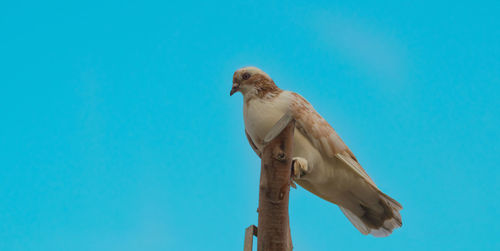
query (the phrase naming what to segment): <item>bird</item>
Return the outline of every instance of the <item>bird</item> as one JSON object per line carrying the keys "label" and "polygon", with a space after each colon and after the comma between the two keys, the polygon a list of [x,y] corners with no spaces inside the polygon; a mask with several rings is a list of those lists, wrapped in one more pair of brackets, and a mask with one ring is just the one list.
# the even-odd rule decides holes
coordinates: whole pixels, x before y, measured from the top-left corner
{"label": "bird", "polygon": [[243,96],[243,116],[246,136],[252,149],[260,158],[266,143],[266,136],[277,122],[287,114],[294,120],[296,125],[293,139],[292,180],[299,185],[318,197],[337,205],[355,228],[365,235],[371,234],[376,237],[385,237],[391,234],[393,230],[402,226],[402,220],[400,212],[402,208],[401,204],[381,191],[360,164],[355,156],[332,127],[313,107],[305,98],[294,92],[280,89],[268,74],[256,67],[248,66],[236,70],[233,75],[233,80],[230,96],[239,91]]}

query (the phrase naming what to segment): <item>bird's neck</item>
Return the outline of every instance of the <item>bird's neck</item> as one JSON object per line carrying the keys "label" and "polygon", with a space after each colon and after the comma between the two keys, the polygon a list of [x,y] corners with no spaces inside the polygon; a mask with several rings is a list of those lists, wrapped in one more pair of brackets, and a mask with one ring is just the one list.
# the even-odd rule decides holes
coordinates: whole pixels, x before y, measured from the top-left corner
{"label": "bird's neck", "polygon": [[279,88],[272,81],[269,83],[255,85],[255,87],[243,93],[244,102],[248,104],[251,100],[258,99],[269,101],[273,99],[283,92],[284,91]]}

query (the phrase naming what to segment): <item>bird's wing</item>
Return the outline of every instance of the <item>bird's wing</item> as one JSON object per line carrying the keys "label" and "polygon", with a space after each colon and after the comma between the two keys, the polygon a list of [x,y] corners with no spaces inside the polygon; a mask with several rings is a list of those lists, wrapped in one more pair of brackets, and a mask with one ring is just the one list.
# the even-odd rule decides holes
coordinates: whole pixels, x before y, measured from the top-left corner
{"label": "bird's wing", "polygon": [[297,129],[303,133],[322,154],[331,158],[338,158],[368,182],[368,183],[376,188],[375,184],[358,162],[355,156],[325,119],[318,114],[309,102],[297,93],[292,93],[293,97],[290,105],[290,109],[295,120]]}
{"label": "bird's wing", "polygon": [[396,201],[379,190],[375,184],[358,162],[354,155],[340,138],[334,130],[314,109],[304,98],[297,94],[292,93],[293,97],[289,107],[296,122],[296,128],[311,141],[314,147],[318,149],[323,156],[340,160],[344,164],[343,166],[359,176],[367,186],[362,183],[357,183],[355,187],[350,187],[347,197],[343,199],[343,203],[338,204],[345,215],[360,232],[364,234],[372,234],[377,237],[383,237],[389,235],[394,229],[402,226],[401,216],[399,212],[403,207]]}
{"label": "bird's wing", "polygon": [[247,139],[248,140],[250,145],[254,151],[259,157],[260,158],[262,154],[260,150],[258,149],[248,133],[246,129],[245,128],[245,132]]}

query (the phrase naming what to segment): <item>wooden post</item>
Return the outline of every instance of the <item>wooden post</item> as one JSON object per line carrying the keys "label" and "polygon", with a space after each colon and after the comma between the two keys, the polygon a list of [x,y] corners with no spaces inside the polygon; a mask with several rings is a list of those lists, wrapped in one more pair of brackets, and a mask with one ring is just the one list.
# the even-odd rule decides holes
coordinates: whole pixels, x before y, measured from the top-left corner
{"label": "wooden post", "polygon": [[295,126],[295,121],[288,115],[283,117],[281,126],[277,123],[278,130],[274,132],[275,137],[271,136],[267,144],[264,149],[261,160],[261,172],[259,192],[258,227],[257,251],[292,251],[292,244],[288,212],[291,171],[291,167],[293,144],[293,138]]}
{"label": "wooden post", "polygon": [[252,225],[247,228],[246,227],[245,234],[244,251],[252,251],[253,247],[253,236],[257,236],[257,227],[254,225]]}

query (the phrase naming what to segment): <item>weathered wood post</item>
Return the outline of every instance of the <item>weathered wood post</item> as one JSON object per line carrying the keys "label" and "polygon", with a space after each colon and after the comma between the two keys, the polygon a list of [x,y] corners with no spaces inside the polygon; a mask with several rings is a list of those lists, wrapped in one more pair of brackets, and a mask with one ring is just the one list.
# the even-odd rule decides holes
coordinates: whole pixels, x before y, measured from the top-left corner
{"label": "weathered wood post", "polygon": [[294,121],[290,121],[283,131],[275,138],[268,143],[264,149],[262,156],[259,195],[258,237],[257,242],[258,251],[292,251],[292,245],[289,221],[289,198],[293,141],[293,137],[295,125]]}
{"label": "weathered wood post", "polygon": [[[289,207],[289,195],[291,179],[291,168],[295,122],[288,112],[271,130],[264,140],[266,144],[261,159],[261,173],[259,191],[259,197],[257,239],[257,251],[292,251],[291,231],[290,230],[288,205]],[[245,246],[251,248],[252,244],[246,241]],[[247,237],[251,231],[247,230]]]}
{"label": "weathered wood post", "polygon": [[254,225],[250,225],[245,231],[245,232],[244,251],[252,251],[253,247],[253,236],[257,236],[257,227]]}

